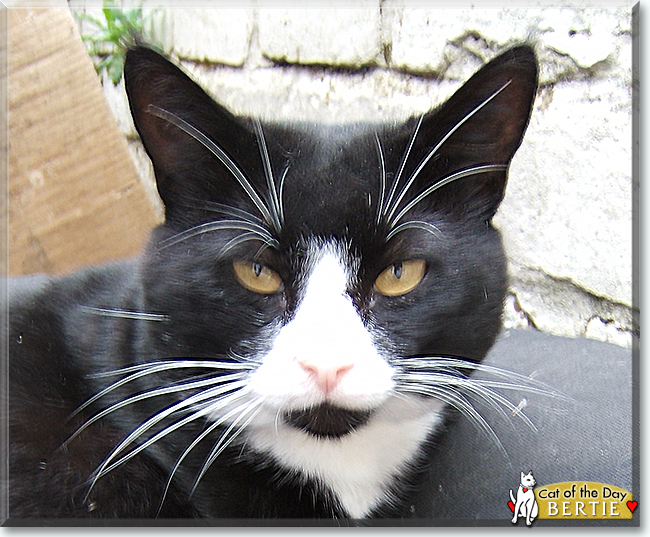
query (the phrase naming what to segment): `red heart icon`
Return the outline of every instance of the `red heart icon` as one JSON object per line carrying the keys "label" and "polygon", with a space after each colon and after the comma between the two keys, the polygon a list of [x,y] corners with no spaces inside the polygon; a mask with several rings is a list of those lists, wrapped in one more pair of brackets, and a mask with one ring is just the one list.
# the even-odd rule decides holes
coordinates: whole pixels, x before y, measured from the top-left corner
{"label": "red heart icon", "polygon": [[[508,505],[511,511],[512,511],[514,514],[515,506],[512,501],[508,501]],[[632,502],[628,502],[628,504],[630,503]],[[636,506],[637,505],[633,506],[636,507]]]}
{"label": "red heart icon", "polygon": [[636,501],[628,501],[627,504],[628,507],[632,513],[633,513],[636,508],[638,504],[638,502]]}

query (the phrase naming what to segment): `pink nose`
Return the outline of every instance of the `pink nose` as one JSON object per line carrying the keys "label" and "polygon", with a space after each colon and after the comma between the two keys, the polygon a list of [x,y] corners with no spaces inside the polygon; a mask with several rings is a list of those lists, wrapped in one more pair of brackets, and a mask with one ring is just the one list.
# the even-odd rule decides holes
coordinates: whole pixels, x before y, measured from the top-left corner
{"label": "pink nose", "polygon": [[307,359],[297,360],[297,362],[304,371],[306,371],[324,394],[329,394],[340,382],[347,372],[353,368],[354,364],[350,363],[320,364],[313,363]]}

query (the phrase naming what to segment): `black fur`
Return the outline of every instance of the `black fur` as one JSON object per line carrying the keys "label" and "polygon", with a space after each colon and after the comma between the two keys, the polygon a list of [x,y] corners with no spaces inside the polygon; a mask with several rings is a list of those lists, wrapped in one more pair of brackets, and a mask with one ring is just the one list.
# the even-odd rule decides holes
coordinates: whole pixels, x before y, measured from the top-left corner
{"label": "black fur", "polygon": [[[175,475],[160,512],[160,503],[171,468],[185,448],[203,430],[204,422],[190,424],[165,437],[97,481],[88,496],[89,479],[114,447],[151,414],[182,397],[179,393],[143,400],[106,416],[66,443],[76,430],[96,412],[135,393],[206,373],[184,369],[143,377],[108,394],[77,414],[75,410],[116,379],[89,376],[144,362],[172,358],[225,358],[231,350],[244,357],[268,349],[264,331],[278,319],[290,320],[303,292],[301,265],[307,239],[342,240],[360,263],[351,297],[367,326],[382,328],[383,347],[395,356],[449,355],[479,362],[497,337],[506,286],[506,266],[499,233],[489,224],[505,192],[506,168],[466,177],[440,188],[409,211],[406,218],[434,224],[440,234],[416,227],[386,238],[391,229],[386,217],[377,221],[381,169],[375,133],[385,155],[388,189],[397,172],[417,122],[416,118],[403,125],[309,126],[263,125],[275,177],[289,167],[284,186],[284,226],[268,230],[276,244],[261,250],[259,240],[229,246],[242,231],[218,230],[174,242],[174,237],[196,225],[229,218],[219,211],[224,204],[260,217],[259,211],[220,160],[188,134],[160,116],[159,110],[171,112],[219,144],[251,181],[258,193],[269,192],[254,126],[250,119],[235,117],[215,103],[176,67],[149,49],[137,48],[128,53],[124,75],[135,123],[153,163],[167,222],[154,231],[145,252],[135,261],[80,272],[72,276],[12,284],[10,308],[10,517],[346,517],[334,496],[317,483],[292,475],[273,462],[234,444],[217,458],[192,494],[193,480],[215,441],[209,437],[192,451]],[[430,185],[456,171],[485,164],[508,164],[523,137],[536,89],[537,68],[533,51],[525,45],[505,52],[480,71],[443,106],[425,116],[401,177],[402,186],[436,143],[499,88],[503,90],[458,128],[426,165],[396,211]],[[372,284],[386,266],[411,258],[425,259],[428,272],[414,291],[397,298],[379,296]],[[260,295],[249,292],[235,280],[232,265],[235,258],[254,259],[278,272],[284,283],[283,293]],[[148,312],[163,316],[157,321],[101,315],[109,310]],[[318,432],[326,436],[345,434],[354,427],[339,424]],[[384,509],[383,514],[403,514],[404,505]],[[399,483],[403,492],[413,483]]]}

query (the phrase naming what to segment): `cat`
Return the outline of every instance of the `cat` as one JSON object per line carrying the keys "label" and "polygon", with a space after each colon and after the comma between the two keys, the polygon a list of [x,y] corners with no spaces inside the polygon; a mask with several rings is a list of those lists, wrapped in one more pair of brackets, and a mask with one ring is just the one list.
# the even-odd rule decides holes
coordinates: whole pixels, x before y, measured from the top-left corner
{"label": "cat", "polygon": [[455,408],[487,435],[492,430],[471,403],[474,398],[510,407],[488,384],[470,378],[498,336],[507,284],[506,261],[499,232],[490,224],[505,192],[508,167],[527,127],[537,88],[537,59],[531,46],[521,45],[505,51],[483,67],[439,108],[401,123],[333,125],[263,123],[255,118],[236,117],[216,103],[175,64],[147,47],[135,46],[128,53],[123,74],[134,122],[152,164],[166,216],[138,258],[55,278],[38,277],[10,283],[10,518],[77,517],[362,518],[404,516],[436,435],[443,431],[448,408]]}
{"label": "cat", "polygon": [[536,500],[533,489],[536,483],[531,470],[528,474],[520,473],[520,484],[517,493],[516,500],[512,490],[509,491],[512,504],[514,505],[514,513],[512,523],[516,524],[519,517],[525,518],[526,525],[530,526],[538,514],[539,509]]}

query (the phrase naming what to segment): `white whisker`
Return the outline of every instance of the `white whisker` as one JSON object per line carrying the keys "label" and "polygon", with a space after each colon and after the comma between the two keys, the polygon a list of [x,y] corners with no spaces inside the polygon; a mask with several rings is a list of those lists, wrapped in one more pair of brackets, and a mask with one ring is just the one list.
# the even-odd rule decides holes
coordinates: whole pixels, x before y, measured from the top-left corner
{"label": "white whisker", "polygon": [[[251,232],[247,232],[240,235],[232,239],[225,244],[219,251],[218,258],[225,256],[229,251],[237,246],[242,243],[254,240],[260,240],[259,236],[255,233]],[[255,257],[265,248],[266,248],[270,245],[264,241]]]}
{"label": "white whisker", "polygon": [[194,368],[223,370],[234,369],[238,370],[245,369],[251,369],[252,365],[247,364],[247,359],[230,352],[228,356],[239,363],[221,362],[215,359],[209,360],[188,359],[172,360],[164,360],[142,363],[114,370],[90,374],[86,378],[103,378],[143,371],[145,375],[173,369]]}
{"label": "white whisker", "polygon": [[[432,385],[439,387],[446,387],[457,389],[466,394],[472,394],[479,398],[486,404],[492,408],[505,418],[507,417],[506,410],[514,413],[515,405],[505,397],[491,388],[510,389],[521,389],[520,387],[514,388],[506,383],[486,381],[482,379],[471,378],[456,376],[451,376],[447,374],[427,373],[420,374],[416,373],[410,373],[405,376],[409,385],[428,387]],[[538,430],[524,413],[520,413],[519,417],[524,421],[526,425],[534,431]]]}
{"label": "white whisker", "polygon": [[508,455],[495,432],[485,419],[464,395],[458,391],[441,386],[419,385],[412,385],[406,384],[397,388],[398,391],[404,391],[434,397],[446,403],[455,408],[471,421],[475,426],[493,440],[498,449],[505,455]]}
{"label": "white whisker", "polygon": [[253,120],[259,150],[262,158],[269,196],[270,206],[273,213],[273,221],[276,231],[279,233],[282,227],[282,216],[280,210],[280,204],[273,176],[272,166],[262,126],[259,120]]}
{"label": "white whisker", "polygon": [[[190,497],[193,494],[200,481],[209,468],[218,457],[237,437],[248,425],[255,417],[261,409],[262,400],[256,400],[245,405],[239,416],[235,419],[221,436],[203,465],[195,481],[190,493]],[[250,413],[252,410],[253,412],[245,422],[236,430],[234,434],[229,435],[246,414]]]}
{"label": "white whisker", "polygon": [[80,308],[93,314],[108,317],[123,318],[128,319],[161,322],[169,321],[169,316],[165,314],[119,309],[114,309],[94,307],[81,305]]}
{"label": "white whisker", "polygon": [[154,362],[145,364],[140,364],[117,370],[93,374],[88,376],[90,378],[102,378],[124,374],[129,374],[128,376],[108,386],[89,399],[73,412],[69,419],[78,414],[90,405],[99,399],[112,391],[121,387],[128,383],[145,376],[161,372],[170,371],[174,369],[194,369],[205,368],[215,370],[237,370],[239,371],[251,369],[252,365],[248,364],[238,363],[234,364],[225,362],[192,360],[177,360],[171,361]]}
{"label": "white whisker", "polygon": [[477,166],[464,170],[456,172],[442,179],[438,182],[424,190],[403,208],[397,216],[390,222],[389,227],[392,228],[403,218],[406,213],[428,196],[440,188],[456,180],[473,175],[484,173],[490,173],[496,171],[502,171],[507,170],[508,164],[486,164]]}
{"label": "white whisker", "polygon": [[421,229],[430,233],[438,238],[444,237],[442,233],[435,225],[425,221],[412,220],[401,224],[392,229],[386,236],[385,241],[387,242],[394,236],[399,233],[408,229]]}
{"label": "white whisker", "polygon": [[113,449],[96,471],[90,485],[87,495],[88,496],[99,478],[105,475],[116,467],[122,464],[156,441],[191,421],[215,411],[218,407],[222,407],[243,396],[240,391],[205,406],[205,408],[167,427],[130,452],[111,464],[118,455],[150,429],[161,421],[183,409],[202,401],[208,400],[227,392],[243,388],[245,382],[234,382],[229,386],[209,389],[184,399],[153,415],[135,429]]}
{"label": "white whisker", "polygon": [[284,207],[283,196],[285,181],[286,178],[291,166],[288,161],[282,173],[279,186],[279,192],[278,196],[279,204],[279,210],[281,218],[281,222],[284,223]]}
{"label": "white whisker", "polygon": [[391,205],[392,200],[396,190],[405,166],[420,128],[423,121],[424,115],[421,115],[413,132],[399,166],[398,171],[392,184],[391,188],[385,207],[383,207],[381,212],[383,217],[385,216],[387,211]]}
{"label": "white whisker", "polygon": [[[547,397],[558,397],[571,400],[548,386],[527,376],[492,366],[456,358],[432,357],[416,357],[400,359],[399,363],[401,370],[395,374],[396,392],[411,392],[427,397],[437,398],[455,408],[468,418],[481,430],[494,440],[500,451],[506,453],[493,430],[468,398],[469,397],[493,409],[507,421],[514,416],[522,420],[527,427],[533,431],[537,431],[534,424],[523,411],[524,404],[515,405],[512,401],[499,392],[506,391],[514,391],[537,394]],[[467,376],[471,372],[481,373],[481,376]],[[483,378],[485,374],[494,378]]]}
{"label": "white whisker", "polygon": [[381,220],[385,194],[386,194],[386,165],[385,158],[381,141],[377,133],[375,133],[375,140],[379,164],[380,164],[380,174],[379,197],[377,209],[376,225],[378,226]]}
{"label": "white whisker", "polygon": [[168,492],[171,483],[176,472],[188,454],[207,436],[220,426],[234,414],[238,412],[240,407],[237,408],[229,412],[213,423],[199,435],[195,439],[183,452],[172,469],[168,478],[161,500],[157,515],[160,513]]}
{"label": "white whisker", "polygon": [[191,208],[198,208],[212,212],[220,213],[231,217],[240,220],[263,227],[264,225],[264,221],[258,217],[247,211],[240,208],[212,201],[202,200],[192,200],[194,204],[192,205],[187,205]]}
{"label": "white whisker", "polygon": [[253,233],[266,243],[273,246],[277,246],[277,240],[271,236],[266,229],[256,224],[244,221],[230,220],[220,220],[201,224],[179,233],[161,241],[158,245],[158,250],[163,250],[190,238],[214,231],[223,230],[235,230]]}
{"label": "white whisker", "polygon": [[[127,462],[150,446],[177,430],[190,423],[207,416],[216,410],[214,403],[209,402],[202,405],[199,411],[197,411],[174,423],[166,427],[126,454],[108,466],[102,469],[94,478],[93,484],[100,478],[106,475],[118,467]],[[243,395],[235,394],[227,399],[227,403],[232,403]]]}
{"label": "white whisker", "polygon": [[547,385],[530,377],[508,370],[485,364],[472,362],[457,358],[437,357],[417,357],[413,358],[402,358],[399,362],[401,367],[408,371],[407,375],[414,371],[448,373],[463,378],[461,371],[475,371],[508,381],[499,385],[493,381],[480,378],[480,381],[487,385],[501,389],[523,390],[541,395],[565,399],[571,399]]}
{"label": "white whisker", "polygon": [[[171,385],[153,389],[149,391],[137,394],[113,404],[99,412],[84,423],[64,442],[63,447],[67,445],[82,432],[94,423],[108,415],[120,409],[143,400],[163,395],[201,388],[217,384],[222,384],[241,379],[248,373],[235,373],[233,374],[186,382],[182,382]],[[226,391],[230,390],[230,387],[226,387]],[[98,399],[97,395],[93,399]],[[89,403],[85,403],[86,407]]]}

